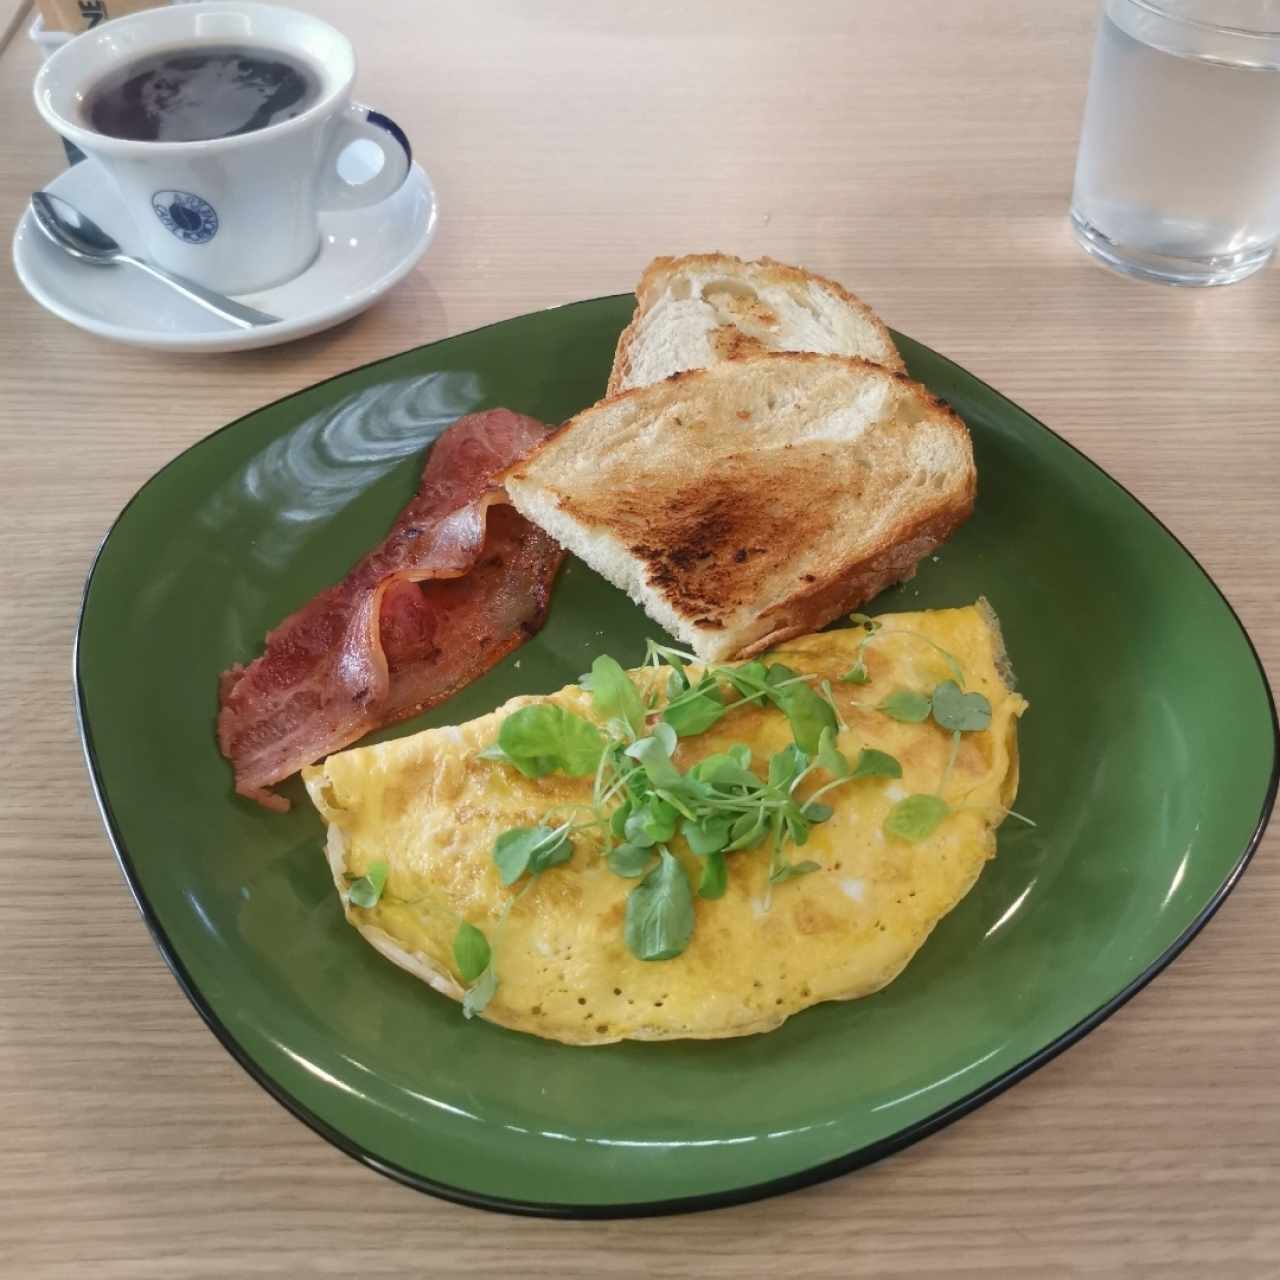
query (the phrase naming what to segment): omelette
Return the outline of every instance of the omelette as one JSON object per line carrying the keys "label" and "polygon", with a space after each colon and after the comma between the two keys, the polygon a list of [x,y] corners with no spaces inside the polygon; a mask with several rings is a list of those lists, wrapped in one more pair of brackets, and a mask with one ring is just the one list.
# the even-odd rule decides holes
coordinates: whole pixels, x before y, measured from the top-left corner
{"label": "omelette", "polygon": [[[996,850],[996,829],[1011,810],[1018,779],[1016,728],[1027,703],[1016,693],[994,613],[983,600],[964,608],[860,618],[854,627],[796,638],[763,656],[829,718],[818,755],[779,698],[741,696],[725,667],[711,672],[676,660],[629,671],[634,723],[603,717],[594,691],[575,684],[548,696],[520,696],[479,719],[337,754],[302,772],[310,796],[327,826],[327,856],[347,920],[382,954],[455,1001],[486,987],[469,1011],[508,1028],[579,1046],[631,1039],[714,1038],[768,1032],[806,1006],[876,993],[900,974],[940,919],[960,902]],[[688,778],[731,757],[761,782],[733,793],[754,796],[763,813],[803,813],[776,841],[700,856],[680,822],[637,847],[603,809],[629,794],[625,787],[601,788],[602,770],[519,761],[496,746],[510,717],[531,707],[551,707],[591,742],[622,734],[612,758],[633,778],[647,742],[667,774]],[[654,728],[671,698],[708,685],[725,710],[708,728],[674,734]],[[558,852],[534,875],[504,862],[494,851],[554,825]],[[660,942],[644,941],[645,910],[666,893],[678,901]],[[480,940],[482,981],[466,971],[466,942]],[[683,811],[690,793],[677,789],[668,798]],[[716,857],[721,881],[707,872]]]}

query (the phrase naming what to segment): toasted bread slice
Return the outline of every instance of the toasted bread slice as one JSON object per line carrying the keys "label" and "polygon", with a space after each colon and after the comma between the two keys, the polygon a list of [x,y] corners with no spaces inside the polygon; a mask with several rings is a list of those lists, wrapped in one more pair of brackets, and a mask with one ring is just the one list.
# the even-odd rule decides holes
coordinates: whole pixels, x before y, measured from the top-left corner
{"label": "toasted bread slice", "polygon": [[804,351],[860,357],[899,371],[905,367],[883,322],[864,302],[829,279],[765,258],[749,262],[723,253],[654,258],[636,288],[637,310],[620,337],[606,394],[611,396],[629,388],[651,384],[684,370],[707,367],[724,359],[775,351]]}
{"label": "toasted bread slice", "polygon": [[516,508],[638,602],[660,624],[706,660],[745,656],[818,628],[903,578],[971,513],[976,484],[970,439],[960,418],[917,383],[862,359],[782,352],[725,362],[604,400],[574,417],[502,478]]}

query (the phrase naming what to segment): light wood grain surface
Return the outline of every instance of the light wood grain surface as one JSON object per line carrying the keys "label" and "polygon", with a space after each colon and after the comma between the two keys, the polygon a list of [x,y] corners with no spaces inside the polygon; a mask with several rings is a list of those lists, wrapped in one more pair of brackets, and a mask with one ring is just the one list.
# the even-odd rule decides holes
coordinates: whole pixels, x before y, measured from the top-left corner
{"label": "light wood grain surface", "polygon": [[[76,738],[70,684],[71,643],[82,581],[97,542],[139,483],[183,447],[253,407],[366,360],[524,311],[627,288],[650,255],[710,247],[799,261],[848,283],[900,329],[950,355],[1071,439],[1149,504],[1198,556],[1240,612],[1273,675],[1280,669],[1280,278],[1274,268],[1235,288],[1197,293],[1133,284],[1089,263],[1064,225],[1095,14],[1087,3],[873,0],[858,3],[458,2],[312,0],[311,8],[347,29],[360,51],[360,94],[403,123],[437,183],[444,211],[438,243],[420,267],[379,306],[334,331],[282,348],[240,355],[177,358],[112,346],[41,312],[7,271],[0,276],[0,996],[0,1274],[24,1277],[677,1275],[1234,1276],[1280,1275],[1280,872],[1274,835],[1209,929],[1167,973],[1087,1040],[981,1111],[875,1168],[769,1202],[692,1217],[595,1224],[503,1218],[438,1202],[378,1178],[326,1145],[255,1087],[212,1038],[174,984],[136,915],[97,818]],[[23,36],[0,55],[0,225],[9,236],[26,193],[59,171],[62,153],[29,106],[36,54]]]}

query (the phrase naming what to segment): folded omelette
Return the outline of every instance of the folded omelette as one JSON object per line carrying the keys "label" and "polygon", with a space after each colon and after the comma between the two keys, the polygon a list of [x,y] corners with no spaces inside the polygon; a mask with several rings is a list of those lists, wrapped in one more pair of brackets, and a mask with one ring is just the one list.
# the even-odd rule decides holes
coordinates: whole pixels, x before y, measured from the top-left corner
{"label": "folded omelette", "polygon": [[[462,1001],[469,979],[459,968],[458,931],[470,925],[488,939],[491,988],[480,1015],[503,1026],[571,1044],[600,1044],[626,1039],[715,1038],[769,1031],[813,1003],[868,996],[900,974],[938,921],[965,896],[996,849],[995,830],[1008,813],[1017,788],[1016,722],[1028,704],[1014,690],[995,617],[983,602],[961,609],[895,614],[791,641],[762,659],[817,692],[832,710],[834,726],[824,740],[842,761],[880,763],[842,783],[803,754],[810,767],[795,788],[795,801],[813,821],[781,877],[767,847],[729,852],[719,896],[699,896],[706,863],[678,832],[661,843],[664,871],[688,876],[693,931],[675,958],[641,959],[628,944],[628,901],[639,881],[610,868],[608,835],[584,821],[556,864],[508,885],[493,854],[502,833],[543,824],[547,814],[599,811],[599,779],[555,770],[531,777],[494,749],[505,720],[525,707],[552,705],[609,732],[590,691],[576,684],[545,697],[519,697],[475,721],[337,754],[303,772],[308,792],[328,827],[327,857],[348,920],[377,950],[448,997]],[[763,779],[799,738],[789,717],[770,700],[741,698],[729,682],[720,689],[726,711],[709,729],[680,737],[669,759],[686,776],[702,761],[731,752]],[[690,663],[674,686],[670,666],[648,666],[629,673],[651,723],[682,684],[697,683],[702,669]],[[351,892],[373,868],[380,883],[375,895]]]}

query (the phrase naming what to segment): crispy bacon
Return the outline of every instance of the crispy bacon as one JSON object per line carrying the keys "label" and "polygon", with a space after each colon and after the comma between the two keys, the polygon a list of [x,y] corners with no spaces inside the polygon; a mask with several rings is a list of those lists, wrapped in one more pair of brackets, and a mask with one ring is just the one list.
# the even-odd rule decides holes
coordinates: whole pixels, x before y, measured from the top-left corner
{"label": "crispy bacon", "polygon": [[289,802],[268,788],[300,769],[371,731],[432,707],[484,672],[540,628],[563,551],[546,535],[508,506],[494,478],[542,439],[548,428],[535,420],[503,409],[464,417],[443,433],[430,451],[419,490],[381,545],[362,558],[339,584],[325,590],[268,634],[264,653],[247,667],[234,666],[221,676],[217,743],[235,770],[235,791],[273,809],[288,809]]}

